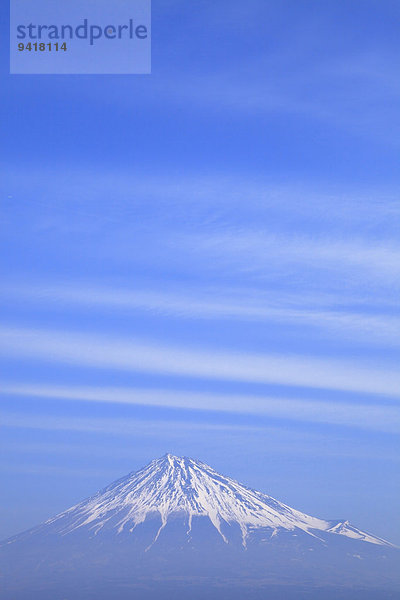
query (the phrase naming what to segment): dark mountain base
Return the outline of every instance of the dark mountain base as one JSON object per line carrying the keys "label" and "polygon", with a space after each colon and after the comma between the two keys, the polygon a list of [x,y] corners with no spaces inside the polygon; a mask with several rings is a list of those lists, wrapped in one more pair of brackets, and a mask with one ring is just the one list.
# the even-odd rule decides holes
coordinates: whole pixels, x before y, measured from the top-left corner
{"label": "dark mountain base", "polygon": [[111,533],[89,537],[81,528],[64,536],[49,532],[46,536],[27,535],[16,543],[5,544],[0,548],[1,600],[207,600],[360,600],[394,600],[400,598],[400,582],[392,575],[399,572],[399,554],[397,550],[329,534],[326,541],[320,531],[315,537],[299,530],[294,532],[282,531],[276,534],[269,527],[254,530],[247,539],[247,548],[243,548],[240,527],[226,525],[222,532],[230,542],[226,544],[207,518],[193,519],[191,530],[188,534],[188,523],[182,518],[171,519],[160,532],[161,519],[152,518],[137,526],[133,532]]}

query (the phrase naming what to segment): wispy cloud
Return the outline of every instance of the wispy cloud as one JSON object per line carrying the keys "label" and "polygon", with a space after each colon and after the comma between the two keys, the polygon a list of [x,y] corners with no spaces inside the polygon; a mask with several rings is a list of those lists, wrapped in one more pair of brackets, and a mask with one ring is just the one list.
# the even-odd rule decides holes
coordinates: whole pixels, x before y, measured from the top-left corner
{"label": "wispy cloud", "polygon": [[[75,309],[110,309],[134,311],[143,311],[161,315],[200,319],[249,321],[289,323],[304,327],[317,329],[322,335],[333,332],[341,337],[355,339],[362,339],[370,345],[374,343],[384,343],[397,346],[400,344],[400,318],[378,310],[373,314],[342,307],[339,311],[340,298],[317,294],[308,297],[303,294],[266,293],[258,289],[216,288],[197,289],[195,293],[183,289],[172,291],[94,287],[87,287],[68,284],[31,286],[23,285],[3,285],[3,299],[37,302],[42,306],[55,307],[65,306]],[[343,304],[351,300],[344,295],[342,299]]]}
{"label": "wispy cloud", "polygon": [[[168,421],[150,422],[127,418],[123,420],[91,418],[74,419],[63,416],[56,419],[50,415],[32,416],[13,413],[4,415],[4,427],[29,429],[37,432],[35,441],[15,444],[11,441],[4,441],[3,448],[13,459],[13,463],[2,461],[0,471],[46,473],[57,475],[70,474],[75,476],[75,471],[92,475],[107,474],[107,469],[99,471],[98,458],[108,458],[107,464],[116,464],[112,477],[121,476],[121,461],[127,464],[127,471],[154,458],[154,452],[164,453],[166,449],[177,448],[177,452],[205,458],[208,453],[219,456],[227,439],[231,440],[230,455],[237,453],[259,460],[263,456],[318,456],[391,461],[399,462],[400,458],[393,444],[382,444],[369,435],[368,439],[355,442],[351,437],[333,433],[317,433],[276,426],[214,425],[196,423],[192,421]],[[75,437],[67,443],[57,442],[53,436],[47,441],[39,440],[38,434],[44,431],[53,432],[56,437],[62,432],[84,433],[85,441]],[[85,461],[81,468],[66,466],[64,458],[57,466],[40,463],[45,455],[57,457],[79,458],[79,462]],[[112,447],[97,442],[105,437],[113,440]],[[94,460],[91,468],[87,468],[87,459]],[[204,454],[205,446],[209,450]]]}
{"label": "wispy cloud", "polygon": [[398,397],[400,388],[400,372],[388,365],[384,367],[368,363],[300,355],[257,354],[203,350],[179,346],[165,346],[140,340],[125,339],[34,329],[22,329],[1,327],[0,353],[4,356],[19,358],[33,358],[37,360],[97,368],[102,368],[217,380],[267,383],[372,393]]}
{"label": "wispy cloud", "polygon": [[318,236],[279,234],[272,235],[268,230],[231,228],[225,232],[205,235],[191,236],[186,242],[188,247],[194,247],[209,257],[222,262],[227,267],[234,266],[243,270],[251,270],[265,276],[279,270],[285,273],[301,270],[303,276],[308,272],[337,272],[342,280],[348,279],[365,280],[374,276],[375,281],[391,282],[397,289],[400,278],[400,246],[396,243],[384,241],[380,242],[365,239],[333,238]]}
{"label": "wispy cloud", "polygon": [[[216,425],[212,427],[205,425],[179,421],[164,421],[153,428],[151,423],[145,421],[145,427],[139,426],[137,421],[133,420],[131,429],[116,430],[108,418],[97,431],[89,430],[84,432],[109,436],[113,437],[112,454],[109,446],[97,443],[98,436],[86,437],[84,442],[78,441],[65,443],[52,441],[35,441],[24,443],[3,442],[4,450],[14,458],[14,464],[0,464],[0,470],[14,471],[15,463],[21,455],[25,460],[27,456],[36,464],[43,455],[85,458],[105,458],[118,461],[118,472],[120,468],[120,460],[129,461],[128,469],[133,469],[132,459],[135,458],[137,466],[141,466],[136,441],[140,438],[143,442],[147,439],[157,438],[161,453],[179,441],[183,453],[191,452],[193,456],[201,457],[204,453],[204,446],[210,447],[212,439],[217,442],[230,436],[233,442],[230,453],[244,449],[246,456],[253,454],[259,459],[262,454],[271,458],[271,455],[319,455],[350,458],[366,458],[399,462],[400,457],[394,444],[383,444],[369,436],[367,440],[354,442],[351,437],[334,434],[295,430],[277,426],[254,427]],[[52,422],[48,415],[42,417],[43,426],[37,419],[31,420],[14,414],[7,417],[5,427],[30,429],[39,431],[52,431]],[[63,418],[57,420],[65,432],[76,432],[73,421]],[[142,443],[143,463],[154,457],[153,445],[149,447]],[[24,465],[19,465],[19,469],[30,471],[30,466],[24,459]],[[59,465],[54,472],[63,474],[63,466]],[[97,473],[92,469],[83,468],[83,472]],[[188,443],[186,431],[190,434],[190,443]],[[205,445],[205,435],[209,441]],[[216,432],[224,435],[215,436]],[[135,440],[130,443],[127,438]]]}
{"label": "wispy cloud", "polygon": [[0,385],[0,392],[5,395],[20,396],[35,398],[44,398],[92,402],[116,403],[134,405],[147,405],[155,407],[165,407],[259,415],[296,421],[331,424],[389,432],[400,432],[400,408],[396,406],[319,401],[300,398],[278,398],[274,397],[230,394],[230,395],[188,392],[160,389],[138,389],[55,386],[32,384],[11,384]]}
{"label": "wispy cloud", "polygon": [[222,432],[237,431],[251,431],[255,429],[264,429],[246,425],[239,425],[204,423],[198,423],[194,421],[152,421],[129,418],[116,418],[83,417],[81,416],[73,417],[46,415],[39,416],[14,412],[3,412],[2,417],[2,427],[36,429],[46,431],[71,431],[87,433],[126,435],[144,435],[150,437],[159,438],[161,432],[164,436],[169,431],[172,436],[187,440],[188,431],[218,431]]}
{"label": "wispy cloud", "polygon": [[396,190],[384,189],[361,190],[332,188],[332,184],[305,185],[300,182],[289,185],[277,185],[259,176],[216,173],[201,177],[193,173],[178,178],[158,172],[150,176],[129,174],[122,170],[102,174],[75,172],[64,174],[57,172],[36,173],[13,170],[5,176],[11,186],[30,201],[22,208],[13,201],[10,205],[8,230],[25,231],[37,253],[45,251],[49,241],[56,255],[68,242],[71,259],[105,260],[131,271],[135,265],[146,266],[147,273],[163,268],[185,277],[196,271],[200,277],[238,278],[267,283],[272,287],[292,285],[293,289],[312,287],[342,295],[344,284],[362,299],[368,290],[374,290],[374,300],[398,294],[400,277],[400,247],[397,234],[400,215]]}
{"label": "wispy cloud", "polygon": [[61,477],[66,476],[90,478],[97,478],[109,476],[111,478],[116,478],[116,470],[102,468],[102,469],[80,467],[76,468],[71,468],[59,465],[54,466],[36,463],[34,464],[21,464],[19,465],[3,463],[0,462],[0,471],[14,475],[17,474],[25,474],[44,475]]}
{"label": "wispy cloud", "polygon": [[[238,118],[273,118],[277,115],[293,116],[302,119],[310,119],[335,128],[348,134],[392,145],[398,145],[396,111],[400,90],[396,84],[397,58],[394,52],[386,52],[376,47],[362,50],[358,47],[351,48],[343,55],[335,58],[320,56],[306,49],[310,40],[306,37],[289,47],[272,52],[267,56],[252,56],[249,61],[237,60],[230,71],[225,62],[203,72],[193,70],[192,65],[182,65],[185,76],[176,77],[176,69],[154,79],[150,95],[144,88],[142,99],[157,107],[161,97],[165,104],[182,107],[184,111],[189,104],[210,114],[223,112],[232,114]],[[111,89],[106,96],[108,102],[113,102],[123,110],[127,110],[129,106],[129,96],[124,96]],[[91,96],[96,91],[87,89],[86,93]]]}
{"label": "wispy cloud", "polygon": [[[393,219],[400,219],[397,184],[339,184],[331,180],[304,180],[304,176],[286,183],[247,169],[243,173],[217,169],[200,174],[195,170],[189,170],[179,175],[152,168],[150,173],[132,171],[131,169],[111,167],[100,172],[87,166],[83,169],[75,166],[68,169],[44,168],[39,171],[28,164],[22,167],[14,165],[2,166],[2,185],[4,191],[15,190],[10,205],[13,214],[18,208],[20,197],[24,196],[29,203],[24,204],[25,213],[18,212],[18,217],[27,217],[32,226],[32,218],[39,220],[45,211],[58,219],[59,226],[67,211],[72,223],[64,223],[65,227],[89,226],[91,221],[96,223],[100,222],[112,226],[136,216],[138,208],[149,209],[141,216],[171,224],[176,221],[177,211],[185,210],[185,224],[208,218],[210,223],[236,214],[241,222],[254,220],[263,215],[280,215],[282,222],[273,221],[276,227],[291,221],[293,214],[297,222],[303,217],[314,222],[325,223],[330,231],[338,226],[342,232],[355,225],[374,231],[375,226],[391,228],[395,239],[396,228],[393,224]],[[1,217],[5,217],[7,205]],[[98,212],[99,201],[102,211]]]}

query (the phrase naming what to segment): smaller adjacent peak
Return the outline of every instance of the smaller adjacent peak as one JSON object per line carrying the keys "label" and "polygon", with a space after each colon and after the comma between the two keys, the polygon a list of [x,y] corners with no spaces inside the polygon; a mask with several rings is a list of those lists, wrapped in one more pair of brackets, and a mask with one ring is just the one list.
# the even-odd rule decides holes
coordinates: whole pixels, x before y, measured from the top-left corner
{"label": "smaller adjacent peak", "polygon": [[363,531],[357,528],[350,524],[349,520],[337,520],[328,522],[329,527],[327,528],[327,532],[342,535],[351,538],[364,541],[378,545],[381,545],[393,547],[392,544],[383,539]]}
{"label": "smaller adjacent peak", "polygon": [[330,526],[328,530],[331,531],[331,530],[335,530],[343,528],[349,525],[349,521],[347,520],[339,519],[337,520],[333,520],[329,521],[329,524]]}

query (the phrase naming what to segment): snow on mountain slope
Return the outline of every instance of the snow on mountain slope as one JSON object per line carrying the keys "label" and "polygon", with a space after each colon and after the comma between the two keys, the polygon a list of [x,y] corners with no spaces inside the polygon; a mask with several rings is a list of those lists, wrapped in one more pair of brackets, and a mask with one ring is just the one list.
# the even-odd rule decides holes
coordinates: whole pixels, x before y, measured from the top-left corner
{"label": "snow on mountain slope", "polygon": [[157,515],[161,517],[161,525],[154,539],[153,545],[170,517],[184,515],[187,520],[189,534],[194,517],[207,517],[224,540],[228,542],[221,528],[222,524],[236,523],[240,528],[244,547],[249,534],[259,528],[271,528],[273,532],[299,529],[312,536],[318,536],[318,532],[326,532],[379,545],[391,546],[388,542],[356,529],[347,522],[327,521],[313,517],[293,509],[269,496],[245,487],[229,477],[222,476],[209,466],[197,460],[167,454],[161,458],[154,460],[145,467],[113,483],[90,498],[49,520],[37,529],[52,525],[52,530],[64,536],[79,529],[88,529],[93,536],[104,530],[113,530],[116,534],[133,533],[136,527],[150,517]]}

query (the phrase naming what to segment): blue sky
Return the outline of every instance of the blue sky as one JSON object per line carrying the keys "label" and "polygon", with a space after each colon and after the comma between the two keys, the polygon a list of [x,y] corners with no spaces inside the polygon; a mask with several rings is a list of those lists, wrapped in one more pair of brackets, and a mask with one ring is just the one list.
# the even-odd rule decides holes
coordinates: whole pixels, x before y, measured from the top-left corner
{"label": "blue sky", "polygon": [[1,168],[1,343],[2,374],[0,537],[6,537],[51,516],[127,472],[168,451],[205,460],[219,470],[307,512],[326,518],[347,518],[360,527],[400,544],[398,521],[400,400],[399,346],[400,342],[399,141],[400,137],[398,3],[389,1],[209,1],[153,0],[153,72],[151,76],[8,76],[7,14],[2,14],[1,105],[3,127]]}

